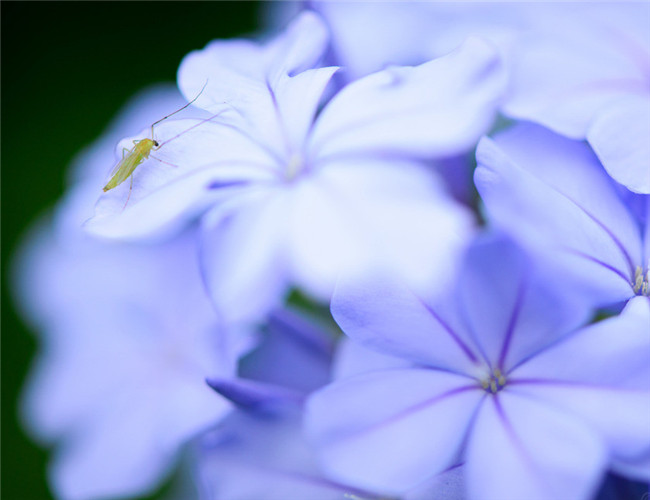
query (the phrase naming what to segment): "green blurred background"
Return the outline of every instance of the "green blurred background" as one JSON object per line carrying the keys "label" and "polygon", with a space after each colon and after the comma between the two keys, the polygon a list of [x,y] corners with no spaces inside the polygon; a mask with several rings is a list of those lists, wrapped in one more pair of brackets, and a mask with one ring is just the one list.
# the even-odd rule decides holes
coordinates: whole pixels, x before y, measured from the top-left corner
{"label": "green blurred background", "polygon": [[262,16],[275,6],[241,2],[2,2],[2,261],[2,460],[1,499],[6,500],[51,499],[45,479],[46,453],[32,444],[24,434],[17,420],[16,401],[36,347],[34,338],[16,315],[11,302],[8,262],[22,234],[36,216],[53,205],[63,192],[65,170],[75,154],[99,136],[115,113],[137,91],[154,82],[174,82],[178,65],[185,53],[203,46],[212,39],[229,37],[253,32],[263,25]]}

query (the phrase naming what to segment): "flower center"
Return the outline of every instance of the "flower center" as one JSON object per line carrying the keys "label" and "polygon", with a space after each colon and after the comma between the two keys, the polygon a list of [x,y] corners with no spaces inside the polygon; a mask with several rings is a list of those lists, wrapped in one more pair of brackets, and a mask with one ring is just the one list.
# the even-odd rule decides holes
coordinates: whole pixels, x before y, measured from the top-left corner
{"label": "flower center", "polygon": [[285,179],[288,181],[292,181],[302,172],[304,165],[304,160],[302,156],[298,153],[293,153],[290,158],[286,166],[285,175]]}
{"label": "flower center", "polygon": [[499,368],[495,368],[493,372],[489,374],[489,376],[481,381],[481,385],[483,389],[490,393],[495,394],[499,391],[505,386],[506,382],[506,378],[501,372]]}
{"label": "flower center", "polygon": [[633,285],[634,292],[638,295],[650,296],[650,268],[646,269],[645,274],[642,268],[639,265],[636,269],[635,274]]}

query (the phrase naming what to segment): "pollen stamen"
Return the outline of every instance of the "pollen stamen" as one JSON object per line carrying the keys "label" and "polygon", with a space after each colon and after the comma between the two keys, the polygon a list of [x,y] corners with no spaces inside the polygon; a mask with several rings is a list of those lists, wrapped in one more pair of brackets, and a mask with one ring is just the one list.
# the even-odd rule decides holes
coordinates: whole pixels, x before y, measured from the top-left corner
{"label": "pollen stamen", "polygon": [[295,152],[290,158],[287,164],[285,172],[285,176],[286,180],[291,181],[295,179],[302,170],[303,164],[303,159],[301,155]]}
{"label": "pollen stamen", "polygon": [[495,368],[491,374],[486,378],[480,381],[482,388],[487,391],[495,394],[503,388],[506,384],[506,379],[505,377],[499,368]]}
{"label": "pollen stamen", "polygon": [[650,267],[644,274],[643,269],[639,266],[636,267],[635,274],[633,284],[633,289],[636,295],[650,296]]}

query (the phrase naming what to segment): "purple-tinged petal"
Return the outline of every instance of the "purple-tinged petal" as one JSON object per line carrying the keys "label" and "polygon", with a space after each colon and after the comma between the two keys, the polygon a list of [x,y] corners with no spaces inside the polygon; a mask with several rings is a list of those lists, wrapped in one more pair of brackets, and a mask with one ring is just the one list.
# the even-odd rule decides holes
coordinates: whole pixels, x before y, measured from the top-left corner
{"label": "purple-tinged petal", "polygon": [[632,479],[645,482],[650,484],[650,452],[648,452],[646,456],[638,459],[632,462],[619,460],[615,460],[612,466],[613,471],[619,474]]}
{"label": "purple-tinged petal", "polygon": [[354,340],[383,354],[401,358],[407,361],[463,373],[474,372],[479,364],[479,354],[463,331],[456,326],[458,322],[449,308],[442,307],[440,311],[395,278],[376,275],[341,281],[335,290],[331,306],[333,317],[345,333]]}
{"label": "purple-tinged petal", "polygon": [[[559,383],[596,385],[606,387],[650,389],[650,298],[638,297],[631,300],[619,315],[602,321],[582,329],[529,359],[513,370],[512,375],[518,379],[526,379]],[[581,363],[576,363],[575,359],[582,359]]]}
{"label": "purple-tinged petal", "polygon": [[608,173],[618,182],[624,185],[634,192],[650,194],[650,136],[650,91],[646,97],[628,98],[622,102],[618,101],[601,112],[594,121],[587,132],[587,138]]}
{"label": "purple-tinged petal", "polygon": [[236,412],[211,435],[206,436],[198,460],[198,486],[201,500],[242,499],[281,499],[340,500],[346,498],[357,498],[371,500],[379,500],[384,497],[327,479],[320,472],[313,452],[301,433],[301,413],[298,408],[288,407],[284,413],[276,416],[260,415],[252,413]]}
{"label": "purple-tinged petal", "polygon": [[[147,492],[168,473],[174,464],[181,445],[214,425],[230,408],[230,404],[213,392],[204,384],[177,383],[173,388],[163,386],[149,390],[149,398],[154,397],[163,402],[161,407],[125,397],[113,401],[111,407],[96,415],[93,421],[88,421],[66,440],[63,446],[55,455],[50,469],[51,479],[57,497],[73,500],[79,499],[121,497]],[[158,381],[148,381],[153,387]],[[178,425],[170,426],[174,421]]]}
{"label": "purple-tinged petal", "polygon": [[416,364],[404,358],[389,355],[367,347],[360,342],[358,342],[349,337],[345,337],[339,340],[336,355],[333,362],[332,375],[332,380],[340,380],[372,371],[379,370],[402,368],[414,368]]}
{"label": "purple-tinged petal", "polygon": [[271,312],[264,333],[256,349],[247,355],[240,364],[239,376],[285,387],[302,394],[306,394],[326,384],[330,378],[330,366],[334,349],[334,334],[317,324],[314,319],[289,309],[282,309]]}
{"label": "purple-tinged petal", "polygon": [[465,377],[423,369],[375,371],[337,382],[317,392],[307,401],[307,430],[318,450],[327,474],[336,479],[362,488],[399,494],[453,465],[477,406],[485,394],[475,382],[468,383]]}
{"label": "purple-tinged petal", "polygon": [[630,462],[645,456],[650,452],[650,390],[629,390],[616,387],[612,388],[559,382],[523,382],[508,386],[504,389],[510,394],[529,399],[548,408],[554,408],[580,419],[584,428],[589,429],[599,436],[611,454],[612,459],[623,460]]}
{"label": "purple-tinged petal", "polygon": [[615,186],[586,145],[561,138],[539,127],[522,125],[501,134],[494,141],[487,139],[482,140],[477,151],[478,167],[475,173],[475,182],[486,206],[489,216],[540,258],[544,256],[562,272],[565,288],[579,287],[585,297],[600,302],[614,302],[626,299],[632,295],[631,284],[635,267],[641,260],[641,241],[638,225],[619,197]]}
{"label": "purple-tinged petal", "polygon": [[607,453],[598,437],[579,420],[552,408],[521,397],[503,394],[488,398],[478,412],[468,445],[465,458],[469,498],[473,500],[495,500],[512,499],[545,500],[552,498],[569,498],[577,500],[587,500],[593,496],[607,464]]}
{"label": "purple-tinged petal", "polygon": [[455,466],[425,481],[407,492],[401,498],[404,500],[464,500],[466,497],[465,471],[463,466]]}
{"label": "purple-tinged petal", "polygon": [[565,410],[582,418],[607,439],[609,448],[613,451],[616,458],[630,460],[650,450],[650,300],[645,297],[638,297],[629,302],[621,315],[600,322],[579,331],[529,360],[512,372],[512,384],[508,389]]}
{"label": "purple-tinged petal", "polygon": [[259,190],[249,196],[241,196],[234,203],[217,206],[203,217],[200,259],[204,281],[218,314],[226,322],[245,320],[260,320],[281,302],[288,284],[283,242],[286,232],[284,221],[287,212],[286,199],[283,192],[273,189]]}
{"label": "purple-tinged petal", "polygon": [[208,378],[206,381],[208,385],[218,393],[228,399],[241,408],[253,411],[259,411],[263,412],[267,410],[272,411],[274,407],[281,406],[289,403],[300,404],[302,401],[302,395],[300,392],[276,385],[251,380],[241,379]]}
{"label": "purple-tinged petal", "polygon": [[581,302],[565,292],[554,280],[547,280],[543,269],[538,266],[514,243],[500,235],[483,237],[470,247],[462,270],[458,279],[461,284],[459,294],[464,317],[477,345],[481,347],[481,352],[491,366],[507,373],[511,366],[582,324],[588,319],[590,311],[581,306]]}
{"label": "purple-tinged petal", "polygon": [[504,86],[504,72],[495,49],[478,39],[469,39],[457,50],[446,56],[415,67],[393,67],[358,80],[348,85],[329,102],[318,119],[309,146],[310,156],[321,158],[346,154],[371,153],[380,155],[397,154],[421,157],[448,156],[468,150],[492,123],[494,112]]}

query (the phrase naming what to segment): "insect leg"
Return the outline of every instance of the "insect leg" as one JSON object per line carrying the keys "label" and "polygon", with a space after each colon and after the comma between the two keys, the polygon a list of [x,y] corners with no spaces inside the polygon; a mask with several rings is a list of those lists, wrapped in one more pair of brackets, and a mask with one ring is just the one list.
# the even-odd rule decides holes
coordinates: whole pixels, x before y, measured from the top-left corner
{"label": "insect leg", "polygon": [[173,164],[169,162],[162,160],[152,155],[149,156],[149,157],[156,160],[160,162],[171,166],[175,168],[178,168],[178,165]]}
{"label": "insect leg", "polygon": [[130,183],[129,192],[125,203],[122,209],[122,211],[124,211],[129,201],[131,194],[133,186],[133,174],[131,174],[130,177]]}

